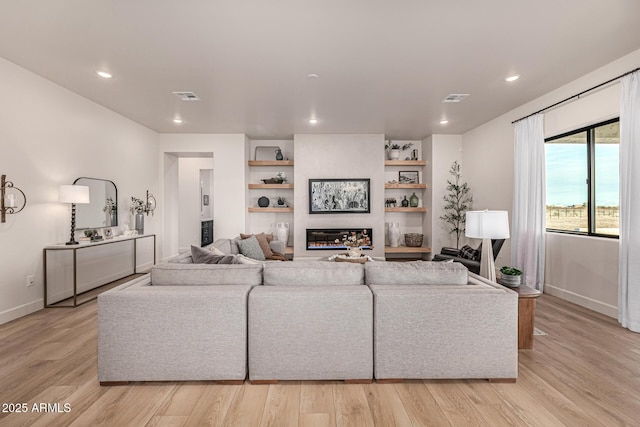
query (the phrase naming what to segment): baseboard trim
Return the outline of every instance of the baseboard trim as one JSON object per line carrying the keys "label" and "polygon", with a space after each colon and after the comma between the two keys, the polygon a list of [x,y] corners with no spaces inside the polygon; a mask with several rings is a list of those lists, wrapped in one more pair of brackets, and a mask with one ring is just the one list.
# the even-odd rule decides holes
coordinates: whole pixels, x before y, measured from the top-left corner
{"label": "baseboard trim", "polygon": [[32,302],[25,304],[0,312],[0,325],[38,311],[44,308],[44,304],[43,299],[39,299]]}
{"label": "baseboard trim", "polygon": [[559,288],[549,284],[544,284],[544,292],[557,297],[581,306],[613,318],[618,319],[618,307],[587,297],[565,289]]}

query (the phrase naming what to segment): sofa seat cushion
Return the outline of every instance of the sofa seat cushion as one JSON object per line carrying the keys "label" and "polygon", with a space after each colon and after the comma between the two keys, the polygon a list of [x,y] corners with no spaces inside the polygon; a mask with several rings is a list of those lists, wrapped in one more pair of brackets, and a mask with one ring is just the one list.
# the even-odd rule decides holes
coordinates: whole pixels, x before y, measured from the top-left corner
{"label": "sofa seat cushion", "polygon": [[459,263],[445,263],[425,261],[418,261],[414,262],[391,262],[369,263],[365,263],[365,280],[367,285],[466,285],[469,283],[467,268]]}
{"label": "sofa seat cushion", "polygon": [[262,284],[262,264],[251,265],[239,264],[232,265],[226,264],[185,264],[165,263],[154,266],[151,271],[151,281],[154,286],[189,285],[249,285],[256,286]]}
{"label": "sofa seat cushion", "polygon": [[281,286],[298,285],[312,286],[323,285],[364,285],[364,272],[362,264],[342,263],[331,263],[323,261],[295,262],[269,263],[264,265],[264,284]]}

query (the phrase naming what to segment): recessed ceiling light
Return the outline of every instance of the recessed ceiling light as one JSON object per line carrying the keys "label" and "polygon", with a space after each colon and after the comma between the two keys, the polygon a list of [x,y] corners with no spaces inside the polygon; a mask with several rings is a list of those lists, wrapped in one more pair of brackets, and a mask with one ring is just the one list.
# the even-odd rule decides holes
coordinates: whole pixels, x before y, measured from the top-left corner
{"label": "recessed ceiling light", "polygon": [[456,94],[450,94],[445,97],[442,101],[444,103],[457,103],[461,102],[469,96],[469,94],[463,94],[460,93]]}
{"label": "recessed ceiling light", "polygon": [[310,124],[314,125],[318,123],[318,120],[316,118],[313,118],[309,119],[308,123],[309,121],[309,125]]}
{"label": "recessed ceiling light", "polygon": [[307,78],[310,79],[314,79],[318,78],[318,75],[314,73],[311,73],[307,75]]}
{"label": "recessed ceiling light", "polygon": [[448,120],[444,119],[439,122],[442,126],[443,125],[448,124]]}
{"label": "recessed ceiling light", "polygon": [[96,70],[96,74],[103,78],[108,79],[112,78],[113,77],[112,74],[109,73],[105,71],[101,70]]}
{"label": "recessed ceiling light", "polygon": [[521,77],[520,76],[519,74],[514,74],[516,75],[509,76],[505,78],[505,81],[510,82],[512,82],[517,80]]}
{"label": "recessed ceiling light", "polygon": [[174,118],[173,121],[175,124],[182,124],[183,122],[183,120],[179,118]]}

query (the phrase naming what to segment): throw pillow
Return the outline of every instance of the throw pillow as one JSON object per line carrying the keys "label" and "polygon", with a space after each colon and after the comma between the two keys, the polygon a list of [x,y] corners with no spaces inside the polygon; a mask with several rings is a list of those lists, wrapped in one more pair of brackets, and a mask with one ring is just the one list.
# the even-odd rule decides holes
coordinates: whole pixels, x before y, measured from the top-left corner
{"label": "throw pillow", "polygon": [[216,255],[219,255],[221,256],[228,255],[223,252],[223,251],[216,247],[214,246],[209,247],[210,251]]}
{"label": "throw pillow", "polygon": [[241,239],[245,240],[246,239],[252,237],[250,236],[255,236],[257,240],[265,258],[266,259],[270,258],[273,254],[269,244],[267,236],[263,232],[258,234],[240,234]]}
{"label": "throw pillow", "polygon": [[192,245],[191,247],[191,251],[194,264],[238,264],[239,262],[234,255],[217,255],[211,251]]}
{"label": "throw pillow", "polygon": [[240,264],[254,264],[252,265],[260,264],[257,260],[250,258],[247,257],[241,254],[237,254],[236,257]]}
{"label": "throw pillow", "polygon": [[237,244],[239,248],[240,253],[250,258],[255,259],[261,261],[265,261],[264,253],[261,248],[255,235],[243,240],[238,240]]}
{"label": "throw pillow", "polygon": [[480,253],[478,250],[474,249],[467,245],[464,245],[460,250],[460,257],[463,258],[471,260],[478,260]]}

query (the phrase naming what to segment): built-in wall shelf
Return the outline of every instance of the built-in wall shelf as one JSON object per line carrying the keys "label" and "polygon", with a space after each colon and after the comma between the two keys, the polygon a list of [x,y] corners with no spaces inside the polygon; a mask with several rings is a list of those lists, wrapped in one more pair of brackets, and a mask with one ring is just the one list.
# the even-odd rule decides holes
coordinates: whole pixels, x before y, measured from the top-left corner
{"label": "built-in wall shelf", "polygon": [[385,246],[385,254],[399,254],[422,253],[430,253],[432,248],[426,247],[413,247],[403,246],[395,247]]}
{"label": "built-in wall shelf", "polygon": [[249,166],[294,166],[294,161],[292,160],[251,160],[247,162]]}
{"label": "built-in wall shelf", "polygon": [[427,184],[423,183],[410,184],[390,183],[386,183],[385,185],[385,189],[425,189],[427,188]]}
{"label": "built-in wall shelf", "polygon": [[386,160],[385,162],[385,166],[424,166],[428,163],[427,162],[426,160]]}
{"label": "built-in wall shelf", "polygon": [[282,208],[268,207],[264,208],[256,207],[249,207],[247,212],[254,213],[289,213],[293,212],[293,207],[286,207]]}
{"label": "built-in wall shelf", "polygon": [[281,184],[249,184],[248,188],[251,189],[292,189],[294,188],[294,184],[288,184],[285,183]]}
{"label": "built-in wall shelf", "polygon": [[385,212],[393,212],[412,213],[424,213],[427,211],[426,207],[387,207],[386,209],[385,207]]}

